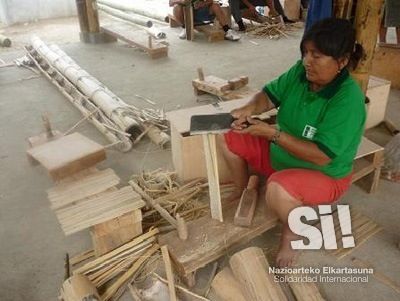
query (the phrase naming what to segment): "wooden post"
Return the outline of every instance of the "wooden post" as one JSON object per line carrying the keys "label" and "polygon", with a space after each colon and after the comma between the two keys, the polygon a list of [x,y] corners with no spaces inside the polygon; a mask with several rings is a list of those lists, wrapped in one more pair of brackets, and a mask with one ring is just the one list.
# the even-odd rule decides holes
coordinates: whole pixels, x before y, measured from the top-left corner
{"label": "wooden post", "polygon": [[204,81],[204,75],[203,70],[200,66],[199,68],[197,68],[198,77],[200,81]]}
{"label": "wooden post", "polygon": [[188,231],[186,223],[184,219],[177,212],[176,217],[177,223],[177,227],[178,237],[182,240],[187,240],[188,236]]}
{"label": "wooden post", "polygon": [[174,281],[174,277],[171,264],[168,248],[165,244],[164,246],[161,247],[161,248],[163,260],[165,265],[165,269],[168,283],[170,301],[177,301],[176,293],[175,288]]}
{"label": "wooden post", "polygon": [[365,52],[356,68],[352,73],[353,76],[360,85],[363,91],[366,92],[369,79],[369,74],[371,70],[373,56],[375,49],[378,34],[381,24],[381,20],[383,12],[383,4],[384,0],[366,0],[364,1],[358,1],[356,9],[355,23],[356,37],[357,42],[361,44]]}
{"label": "wooden post", "polygon": [[190,4],[185,6],[184,7],[184,20],[186,32],[186,40],[193,41],[194,37],[194,33],[193,14],[193,9],[191,5]]}
{"label": "wooden post", "polygon": [[81,33],[85,33],[89,32],[89,27],[87,11],[86,6],[86,0],[76,0],[77,11],[80,28]]}
{"label": "wooden post", "polygon": [[96,0],[86,0],[86,8],[88,23],[89,28],[89,32],[94,33],[98,33],[100,32],[100,28]]}
{"label": "wooden post", "polygon": [[222,210],[220,189],[219,182],[219,178],[217,157],[216,148],[216,139],[214,134],[203,134],[204,153],[205,157],[207,172],[209,188],[210,202],[211,215],[213,219],[216,219],[223,223],[223,217]]}
{"label": "wooden post", "polygon": [[335,0],[334,3],[334,9],[333,7],[335,17],[338,18],[350,19],[353,5],[353,0]]}

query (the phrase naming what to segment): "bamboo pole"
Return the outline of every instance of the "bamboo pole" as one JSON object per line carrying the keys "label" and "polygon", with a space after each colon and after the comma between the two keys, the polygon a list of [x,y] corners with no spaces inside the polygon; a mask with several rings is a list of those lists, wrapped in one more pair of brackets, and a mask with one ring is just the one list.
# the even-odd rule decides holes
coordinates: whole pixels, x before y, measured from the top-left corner
{"label": "bamboo pole", "polygon": [[101,4],[106,5],[113,8],[125,11],[129,11],[144,16],[163,22],[169,22],[169,18],[160,12],[154,11],[155,10],[151,10],[146,6],[144,5],[139,3],[139,1],[132,1],[132,3],[119,3],[119,1],[111,0],[98,0],[97,2]]}
{"label": "bamboo pole", "polygon": [[146,19],[141,16],[138,15],[128,14],[124,12],[117,9],[111,8],[107,6],[99,4],[98,6],[100,10],[114,17],[127,21],[131,24],[145,31],[150,35],[157,39],[162,39],[166,38],[166,33],[159,30],[151,26],[153,26],[153,25],[152,21]]}
{"label": "bamboo pole", "polygon": [[[45,58],[41,57],[39,63],[34,55],[30,53],[30,49],[26,48],[27,54],[35,64],[40,71],[46,76],[50,82],[54,84],[59,91],[80,111],[82,115],[98,129],[113,145],[117,145],[117,147],[120,151],[125,152],[129,151],[132,147],[132,141],[126,137],[110,131],[104,126],[105,123],[116,124],[111,120],[93,103],[74,86],[70,83],[68,79],[58,71],[53,68],[48,68],[49,64]],[[60,84],[60,81],[64,82],[64,86]]]}
{"label": "bamboo pole", "polygon": [[10,47],[12,43],[10,39],[7,37],[3,35],[0,35],[0,46],[5,47]]}
{"label": "bamboo pole", "polygon": [[98,5],[99,9],[111,15],[116,16],[122,19],[124,19],[136,24],[147,27],[149,28],[153,26],[153,22],[151,20],[147,19],[142,16],[134,14],[128,14],[117,9],[112,8],[105,5],[99,4]]}
{"label": "bamboo pole", "polygon": [[358,1],[356,8],[355,24],[356,36],[357,42],[361,44],[365,52],[356,68],[352,73],[353,76],[360,85],[363,91],[366,92],[369,79],[369,74],[371,70],[372,62],[373,57],[377,40],[378,33],[381,25],[381,20],[383,12],[383,6],[384,0],[367,0],[363,1]]}
{"label": "bamboo pole", "polygon": [[59,55],[48,47],[37,37],[33,37],[31,40],[32,46],[40,55],[48,60],[50,64],[60,72],[74,84],[78,89],[92,100],[95,105],[101,108],[105,115],[118,125],[121,130],[132,135],[132,139],[134,139],[143,132],[143,128],[139,121],[135,120],[128,105],[115,95],[109,90],[100,85],[98,80],[91,76],[85,71],[76,65],[69,63]]}

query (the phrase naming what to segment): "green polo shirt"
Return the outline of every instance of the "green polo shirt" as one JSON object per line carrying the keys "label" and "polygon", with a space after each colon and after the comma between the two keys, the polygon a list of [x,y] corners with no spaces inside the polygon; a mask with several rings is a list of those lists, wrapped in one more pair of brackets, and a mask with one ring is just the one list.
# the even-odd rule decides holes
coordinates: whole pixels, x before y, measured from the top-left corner
{"label": "green polo shirt", "polygon": [[277,122],[282,131],[298,138],[314,142],[331,160],[329,164],[321,166],[305,161],[290,154],[283,148],[275,144],[270,143],[270,156],[272,167],[276,170],[282,170],[292,168],[301,168],[318,170],[334,178],[341,178],[347,176],[352,171],[353,161],[363,134],[366,114],[364,101],[365,97],[359,86],[352,78],[345,68],[333,81],[318,92],[314,92],[310,90],[304,67],[300,59],[294,66],[281,76],[265,85],[263,89],[278,109]]}

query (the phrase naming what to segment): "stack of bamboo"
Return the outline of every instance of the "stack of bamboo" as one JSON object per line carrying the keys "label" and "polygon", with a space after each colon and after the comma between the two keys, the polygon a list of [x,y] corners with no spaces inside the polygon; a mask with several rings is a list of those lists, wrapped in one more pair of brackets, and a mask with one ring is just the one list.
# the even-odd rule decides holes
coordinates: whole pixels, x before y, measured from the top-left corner
{"label": "stack of bamboo", "polygon": [[159,256],[158,251],[160,247],[155,241],[155,236],[158,232],[158,229],[153,229],[129,242],[112,251],[94,259],[74,270],[74,275],[79,274],[85,275],[97,288],[101,295],[101,300],[106,301],[112,299],[116,299],[121,296],[127,286],[143,269],[147,265],[153,262],[151,259]]}
{"label": "stack of bamboo", "polygon": [[128,151],[132,148],[133,144],[140,140],[145,134],[158,145],[162,147],[169,141],[169,137],[165,132],[169,127],[162,110],[148,109],[140,109],[132,105],[127,104],[108,89],[100,82],[79,66],[59,48],[55,44],[49,47],[38,38],[34,36],[31,40],[31,46],[26,47],[27,55],[39,69],[83,115],[85,120],[87,119],[91,123],[114,144],[116,148],[122,151]]}

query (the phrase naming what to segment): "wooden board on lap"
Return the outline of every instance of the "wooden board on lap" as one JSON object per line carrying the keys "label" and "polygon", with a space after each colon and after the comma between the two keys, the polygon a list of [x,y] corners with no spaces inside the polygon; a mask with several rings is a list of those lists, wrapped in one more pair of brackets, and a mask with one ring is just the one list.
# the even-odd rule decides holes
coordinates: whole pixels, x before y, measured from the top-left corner
{"label": "wooden board on lap", "polygon": [[53,180],[56,181],[71,175],[82,170],[93,166],[106,159],[106,155],[104,147],[101,145],[78,133],[74,133],[40,145],[27,150],[28,155],[37,161],[46,168]]}

